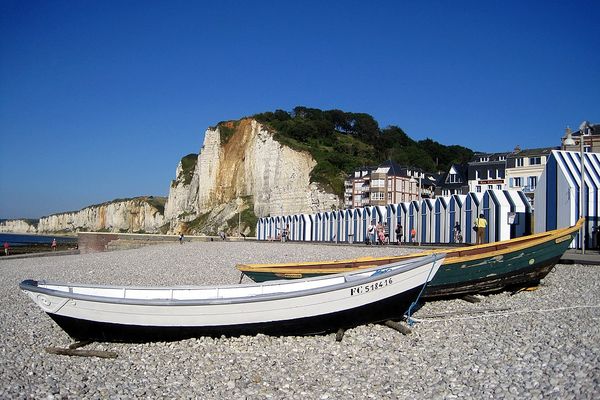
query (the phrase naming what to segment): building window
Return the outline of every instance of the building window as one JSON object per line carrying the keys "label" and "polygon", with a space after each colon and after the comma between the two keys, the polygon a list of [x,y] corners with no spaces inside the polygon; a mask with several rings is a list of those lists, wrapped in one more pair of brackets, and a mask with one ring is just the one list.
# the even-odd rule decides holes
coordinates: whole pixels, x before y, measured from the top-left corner
{"label": "building window", "polygon": [[488,190],[492,190],[493,189],[493,185],[488,185]]}
{"label": "building window", "polygon": [[476,187],[476,192],[480,193],[481,191],[481,187],[482,186],[478,185]]}
{"label": "building window", "polygon": [[540,165],[541,163],[541,157],[537,156],[539,157],[530,157],[529,160],[529,164],[532,165]]}
{"label": "building window", "polygon": [[448,183],[460,183],[460,181],[457,174],[450,174],[448,178]]}
{"label": "building window", "polygon": [[388,202],[391,202],[392,200],[392,192],[388,192],[387,197]]}
{"label": "building window", "polygon": [[371,187],[384,187],[385,185],[385,181],[382,179],[373,179],[371,182]]}
{"label": "building window", "polygon": [[497,189],[500,190],[502,190],[502,185],[497,185]]}
{"label": "building window", "polygon": [[516,167],[522,167],[523,165],[523,158],[516,158]]}
{"label": "building window", "polygon": [[479,160],[481,162],[487,162],[489,161],[489,157],[480,157]]}
{"label": "building window", "polygon": [[535,176],[530,176],[528,179],[528,185],[530,190],[535,190],[535,189],[537,185],[537,177]]}
{"label": "building window", "polygon": [[515,177],[514,180],[514,187],[521,187],[523,186],[522,177]]}
{"label": "building window", "polygon": [[504,161],[506,160],[506,156],[499,156],[498,160],[500,161]]}
{"label": "building window", "polygon": [[384,200],[384,193],[382,192],[372,192],[371,195],[371,200]]}

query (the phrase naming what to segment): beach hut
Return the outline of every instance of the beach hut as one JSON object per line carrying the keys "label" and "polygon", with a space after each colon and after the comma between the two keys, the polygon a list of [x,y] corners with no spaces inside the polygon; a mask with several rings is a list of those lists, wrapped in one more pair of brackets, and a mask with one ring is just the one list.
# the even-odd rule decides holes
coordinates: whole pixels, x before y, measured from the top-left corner
{"label": "beach hut", "polygon": [[508,220],[510,211],[510,203],[502,190],[486,190],[483,194],[482,205],[488,224],[486,232],[486,242],[495,242],[510,239],[510,225]]}
{"label": "beach hut", "polygon": [[348,240],[346,228],[346,221],[345,223],[346,215],[346,210],[337,210],[336,213],[336,230],[335,228],[336,234],[336,241],[341,242],[347,242]]}
{"label": "beach hut", "polygon": [[421,200],[420,215],[421,220],[420,223],[420,233],[421,243],[432,243],[435,241],[435,237],[433,228],[434,216],[434,200],[426,198]]}
{"label": "beach hut", "polygon": [[[586,248],[598,246],[598,233],[600,202],[599,198],[600,178],[600,154],[588,152],[584,153],[584,182],[583,189],[581,188],[582,162],[580,153],[576,152],[553,150],[550,155],[536,187],[535,192],[534,216],[536,233],[574,225],[581,215],[585,216],[584,235]],[[584,240],[578,235],[571,246],[581,248]],[[583,209],[580,211],[580,198],[583,194]]]}
{"label": "beach hut", "polygon": [[[483,197],[483,193],[469,192],[466,196],[463,210],[464,214],[466,228],[463,232],[463,239],[465,243],[476,243],[476,237],[475,233],[472,228],[474,225],[475,221],[479,216],[479,214],[484,214],[487,220],[486,211],[488,210],[484,210],[481,204]],[[488,241],[487,234],[486,234],[485,240]]]}
{"label": "beach hut", "polygon": [[[375,222],[374,218],[373,217],[373,210],[372,206],[367,206],[362,208],[363,212],[363,230],[364,232],[363,239],[366,239],[368,235],[367,230],[370,224]],[[375,233],[373,233],[369,238],[370,242],[374,242],[375,238]]]}
{"label": "beach hut", "polygon": [[343,226],[345,241],[352,244],[355,240],[354,233],[354,209],[346,209],[341,211],[344,215],[343,222]]}
{"label": "beach hut", "polygon": [[389,231],[390,235],[389,238],[389,242],[392,243],[397,242],[397,239],[395,231],[398,222],[397,217],[397,204],[388,204],[386,207],[386,222],[389,227]]}
{"label": "beach hut", "polygon": [[322,236],[321,240],[323,241],[327,241],[327,242],[331,241],[331,213],[329,212],[322,212],[322,219],[321,228]]}
{"label": "beach hut", "polygon": [[314,240],[313,237],[314,214],[301,214],[300,223],[300,234],[302,238],[301,240],[310,242]]}
{"label": "beach hut", "polygon": [[257,240],[265,240],[264,231],[265,227],[264,218],[262,217],[257,219],[256,228],[256,234]]}
{"label": "beach hut", "polygon": [[465,235],[470,228],[470,226],[466,225],[466,221],[464,213],[464,206],[466,199],[467,195],[456,194],[452,194],[449,199],[448,210],[448,219],[450,230],[450,242],[453,243],[454,241],[454,227],[458,221],[461,231],[463,239],[463,243],[465,240]]}
{"label": "beach hut", "polygon": [[366,234],[366,229],[364,217],[364,208],[355,208],[353,211],[353,222],[354,242],[364,242]]}
{"label": "beach hut", "polygon": [[402,235],[401,242],[408,242],[410,239],[410,232],[408,214],[409,216],[409,209],[410,203],[406,202],[398,203],[396,207],[396,224],[400,224],[402,227]]}
{"label": "beach hut", "polygon": [[532,208],[528,199],[522,191],[508,190],[504,190],[503,192],[510,206],[510,209],[507,221],[510,226],[510,239],[529,235],[533,232],[532,221]]}
{"label": "beach hut", "polygon": [[418,242],[418,236],[413,239],[410,233],[413,229],[416,231],[416,235],[420,234],[419,229],[419,223],[418,219],[419,217],[420,206],[419,202],[415,200],[408,203],[407,229],[409,234],[406,241],[409,242]]}
{"label": "beach hut", "polygon": [[288,235],[288,240],[293,241],[297,241],[298,239],[298,228],[299,214],[295,214],[290,216],[289,230]]}
{"label": "beach hut", "polygon": [[433,222],[434,238],[434,243],[449,243],[452,233],[452,227],[449,223],[448,206],[449,198],[445,197],[439,197],[435,199],[434,208],[434,218]]}
{"label": "beach hut", "polygon": [[318,212],[314,214],[313,215],[313,241],[323,241],[323,221],[324,217],[323,213],[319,212]]}

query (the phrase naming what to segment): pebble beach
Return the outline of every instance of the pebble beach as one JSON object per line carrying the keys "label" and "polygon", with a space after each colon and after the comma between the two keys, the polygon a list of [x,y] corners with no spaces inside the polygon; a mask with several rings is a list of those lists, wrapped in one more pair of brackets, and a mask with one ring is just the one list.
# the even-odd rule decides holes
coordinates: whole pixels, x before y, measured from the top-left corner
{"label": "pebble beach", "polygon": [[404,398],[427,399],[596,399],[600,397],[600,267],[584,265],[557,265],[536,290],[484,296],[480,303],[471,303],[458,299],[428,302],[413,315],[417,321],[410,335],[404,335],[383,325],[369,325],[347,330],[341,342],[336,342],[335,335],[274,337],[262,335],[227,338],[199,338],[180,341],[138,344],[92,343],[85,349],[112,351],[119,355],[116,359],[51,355],[43,351],[47,346],[66,347],[73,342],[46,314],[18,289],[18,284],[26,278],[64,282],[148,286],[237,284],[241,278],[236,263],[328,260],[366,256],[404,254],[411,250],[392,246],[345,246],[249,242],[217,242],[171,243],[130,250],[65,256],[0,260],[0,295],[0,398],[73,399],[181,398],[186,399],[390,399]]}

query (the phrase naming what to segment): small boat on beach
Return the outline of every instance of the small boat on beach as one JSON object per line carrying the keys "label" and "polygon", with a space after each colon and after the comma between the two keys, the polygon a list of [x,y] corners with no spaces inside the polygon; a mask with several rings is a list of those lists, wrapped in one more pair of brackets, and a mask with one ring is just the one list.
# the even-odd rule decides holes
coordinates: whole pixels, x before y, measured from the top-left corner
{"label": "small boat on beach", "polygon": [[446,254],[443,265],[423,293],[423,298],[439,298],[462,295],[495,292],[511,288],[524,287],[538,284],[558,262],[583,224],[583,217],[573,226],[509,240],[485,244],[449,249],[440,249],[400,256],[384,257],[366,257],[344,260],[271,264],[239,264],[235,267],[254,281],[259,282],[281,279],[293,279],[319,276],[381,265],[442,252]]}
{"label": "small boat on beach", "polygon": [[370,323],[400,318],[430,280],[434,277],[444,258],[443,253],[390,263],[372,268],[299,280],[285,280],[265,283],[207,287],[132,287],[89,285],[74,285],[31,280],[20,282],[20,288],[70,336],[77,340],[140,342],[175,340],[199,336],[241,335],[261,333],[275,335],[319,334]]}

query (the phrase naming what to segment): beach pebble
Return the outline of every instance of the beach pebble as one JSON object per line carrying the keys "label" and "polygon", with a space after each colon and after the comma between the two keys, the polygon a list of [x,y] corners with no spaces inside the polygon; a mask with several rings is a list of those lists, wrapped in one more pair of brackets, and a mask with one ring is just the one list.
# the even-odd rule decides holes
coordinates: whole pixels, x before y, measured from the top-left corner
{"label": "beach pebble", "polygon": [[413,314],[417,321],[412,334],[405,336],[385,326],[374,324],[347,330],[341,342],[336,342],[335,334],[301,337],[244,336],[235,338],[199,338],[167,343],[120,344],[116,343],[92,343],[87,349],[114,351],[119,354],[117,360],[49,355],[43,349],[47,346],[67,347],[72,341],[59,327],[18,289],[18,282],[29,279],[82,283],[155,286],[237,284],[241,276],[234,264],[260,262],[286,262],[404,254],[415,249],[392,246],[343,246],[284,243],[216,242],[154,245],[139,249],[66,256],[0,260],[0,296],[0,398],[122,398],[283,399],[508,398],[560,398],[595,399],[600,395],[600,267],[580,265],[559,265],[544,279],[537,291],[488,295],[475,304],[458,299],[428,302]]}

